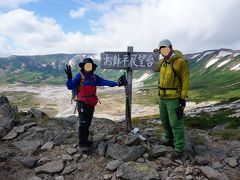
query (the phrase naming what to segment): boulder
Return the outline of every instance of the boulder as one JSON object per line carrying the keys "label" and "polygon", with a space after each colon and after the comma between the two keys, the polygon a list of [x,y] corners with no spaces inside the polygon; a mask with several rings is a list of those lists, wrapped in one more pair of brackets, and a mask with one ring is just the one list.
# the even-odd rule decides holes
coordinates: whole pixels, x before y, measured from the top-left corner
{"label": "boulder", "polygon": [[75,148],[68,147],[67,150],[68,154],[72,155],[76,153],[77,153],[77,149]]}
{"label": "boulder", "polygon": [[26,180],[41,180],[43,179],[37,176],[33,176],[31,177],[30,177]]}
{"label": "boulder", "polygon": [[28,168],[32,168],[36,167],[37,163],[37,160],[31,157],[26,157],[21,161],[23,165],[23,166]]}
{"label": "boulder", "polygon": [[11,140],[17,137],[17,133],[10,131],[9,133],[2,138],[2,140]]}
{"label": "boulder", "polygon": [[226,164],[227,164],[231,167],[234,168],[238,166],[237,158],[225,158],[224,160]]}
{"label": "boulder", "polygon": [[32,109],[28,110],[28,114],[29,114],[36,118],[42,118],[47,116],[45,113],[40,110],[34,108],[30,108]]}
{"label": "boulder", "polygon": [[151,156],[154,158],[156,158],[160,156],[164,156],[168,150],[169,149],[165,146],[161,145],[154,145],[151,149]]}
{"label": "boulder", "polygon": [[27,154],[31,155],[32,154],[36,151],[41,144],[41,142],[39,141],[28,141],[22,140],[24,141],[18,141],[11,144],[14,146],[24,153]]}
{"label": "boulder", "polygon": [[142,145],[134,146],[126,146],[117,144],[109,143],[108,146],[107,153],[107,157],[110,157],[117,160],[128,161],[134,161],[141,157],[145,152],[147,148],[146,147]]}
{"label": "boulder", "polygon": [[15,108],[9,104],[8,100],[5,96],[1,96],[0,99],[0,138],[4,137],[13,127],[14,125],[17,112],[16,113],[16,108]]}
{"label": "boulder", "polygon": [[73,160],[72,156],[71,156],[67,154],[63,154],[62,157],[61,157],[64,162],[68,161],[72,161]]}
{"label": "boulder", "polygon": [[53,148],[54,144],[54,143],[55,142],[51,141],[46,143],[41,147],[41,149],[46,150],[51,150]]}
{"label": "boulder", "polygon": [[112,171],[114,171],[124,163],[123,161],[118,160],[114,160],[108,163],[107,164],[106,169]]}
{"label": "boulder", "polygon": [[141,163],[131,162],[127,162],[123,164],[117,169],[116,176],[117,177],[124,179],[133,180],[149,180],[158,179],[159,177],[158,173],[155,169],[148,165]]}
{"label": "boulder", "polygon": [[108,144],[105,142],[101,142],[98,146],[98,152],[99,156],[106,156]]}
{"label": "boulder", "polygon": [[215,170],[212,168],[208,166],[201,166],[200,169],[204,175],[204,176],[210,180],[228,180],[229,178],[224,174],[219,173],[217,170]]}
{"label": "boulder", "polygon": [[57,161],[50,162],[46,164],[45,164],[34,169],[35,173],[45,173],[50,174],[57,173],[63,170],[64,166],[63,161],[59,160]]}
{"label": "boulder", "polygon": [[64,171],[63,169],[62,175],[66,175],[69,174],[77,169],[77,165],[76,164],[72,164],[64,168]]}

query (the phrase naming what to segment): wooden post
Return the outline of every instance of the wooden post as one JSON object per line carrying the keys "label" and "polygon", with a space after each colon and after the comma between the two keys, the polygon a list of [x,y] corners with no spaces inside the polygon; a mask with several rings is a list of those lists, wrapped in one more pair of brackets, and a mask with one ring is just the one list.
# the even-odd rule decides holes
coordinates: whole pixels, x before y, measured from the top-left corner
{"label": "wooden post", "polygon": [[[128,83],[126,91],[127,91],[126,94],[126,115],[125,119],[126,123],[126,130],[125,128],[126,132],[127,132],[131,131],[132,127],[131,122],[131,114],[132,98],[132,71],[131,67],[128,67],[127,70],[127,79]],[[127,49],[129,60],[130,62],[131,58],[131,54],[133,51],[133,46],[128,46]]]}

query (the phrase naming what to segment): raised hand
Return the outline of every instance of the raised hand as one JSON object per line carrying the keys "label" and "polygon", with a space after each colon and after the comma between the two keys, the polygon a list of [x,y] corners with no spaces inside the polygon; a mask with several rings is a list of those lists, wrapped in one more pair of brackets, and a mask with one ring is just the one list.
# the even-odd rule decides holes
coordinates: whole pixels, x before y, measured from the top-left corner
{"label": "raised hand", "polygon": [[118,80],[118,86],[126,86],[127,85],[127,81],[126,76],[125,74],[121,76]]}
{"label": "raised hand", "polygon": [[66,65],[65,73],[67,74],[67,78],[70,79],[72,79],[72,75],[71,66],[70,65]]}

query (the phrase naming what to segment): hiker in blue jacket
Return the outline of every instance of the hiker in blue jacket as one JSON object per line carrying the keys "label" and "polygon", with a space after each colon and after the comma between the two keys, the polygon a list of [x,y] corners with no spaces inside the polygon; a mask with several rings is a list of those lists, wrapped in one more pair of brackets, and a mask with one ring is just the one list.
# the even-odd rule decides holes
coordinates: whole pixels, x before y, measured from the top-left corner
{"label": "hiker in blue jacket", "polygon": [[96,71],[97,66],[93,61],[91,58],[86,58],[82,61],[84,62],[79,63],[80,69],[81,67],[80,73],[77,73],[73,79],[72,76],[71,67],[70,65],[66,65],[66,67],[65,71],[68,79],[66,83],[67,88],[74,91],[76,95],[75,99],[77,102],[77,107],[80,120],[79,127],[78,135],[79,137],[79,144],[80,148],[84,151],[89,151],[91,143],[88,139],[89,133],[89,127],[90,127],[93,116],[95,105],[99,102],[98,98],[96,94],[97,90],[97,86],[107,86],[111,87],[120,86],[126,85],[126,79],[124,75],[119,78],[118,82],[110,81],[111,80],[106,80],[102,78],[96,74],[94,74],[95,69]]}

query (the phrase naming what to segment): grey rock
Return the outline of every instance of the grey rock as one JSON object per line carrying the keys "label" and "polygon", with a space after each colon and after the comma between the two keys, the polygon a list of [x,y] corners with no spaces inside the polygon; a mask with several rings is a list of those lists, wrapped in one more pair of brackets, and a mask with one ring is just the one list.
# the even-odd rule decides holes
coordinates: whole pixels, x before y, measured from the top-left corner
{"label": "grey rock", "polygon": [[18,135],[23,133],[27,130],[26,129],[24,125],[20,126],[17,126],[12,129],[11,132],[14,132],[18,134]]}
{"label": "grey rock", "polygon": [[134,161],[141,157],[145,152],[147,148],[146,147],[142,145],[134,146],[127,146],[116,144],[109,143],[108,145],[107,156],[108,157],[110,157],[114,159],[126,161]]}
{"label": "grey rock", "polygon": [[156,170],[150,166],[142,163],[131,162],[127,162],[125,163],[119,167],[116,173],[116,177],[124,179],[135,180],[147,180],[158,179],[159,176]]}
{"label": "grey rock", "polygon": [[55,180],[64,180],[64,176],[55,176]]}
{"label": "grey rock", "polygon": [[44,136],[41,132],[27,132],[17,137],[17,140],[31,141],[35,141],[37,140],[42,142],[43,144],[43,140]]}
{"label": "grey rock", "polygon": [[15,122],[16,117],[16,113],[14,107],[9,104],[4,102],[6,100],[3,100],[3,103],[0,107],[0,138],[4,137],[13,127]]}
{"label": "grey rock", "polygon": [[9,131],[9,130],[1,126],[0,127],[0,138],[4,137]]}
{"label": "grey rock", "polygon": [[0,106],[1,106],[5,104],[9,104],[9,101],[7,97],[3,95],[1,95],[0,98]]}
{"label": "grey rock", "polygon": [[194,159],[196,163],[197,164],[202,166],[209,165],[211,162],[207,159],[203,157],[199,156],[196,156]]}
{"label": "grey rock", "polygon": [[47,157],[42,157],[42,158],[38,160],[38,163],[37,161],[38,166],[40,166],[46,163],[51,161],[51,159]]}
{"label": "grey rock", "polygon": [[159,171],[159,176],[160,174],[161,179],[167,179],[165,178],[169,177],[169,171],[167,170],[162,170],[164,171]]}
{"label": "grey rock", "polygon": [[44,144],[41,148],[41,149],[46,150],[51,150],[53,148],[54,144],[54,142],[50,141],[52,142],[48,142]]}
{"label": "grey rock", "polygon": [[161,145],[154,145],[151,149],[151,156],[154,158],[156,158],[160,156],[164,156],[168,150],[169,149],[165,146]]}
{"label": "grey rock", "polygon": [[119,160],[114,160],[108,163],[107,164],[106,169],[112,171],[116,170],[117,168],[121,166],[124,162]]}
{"label": "grey rock", "polygon": [[193,176],[192,175],[188,175],[187,177],[186,175],[186,180],[192,180],[193,178]]}
{"label": "grey rock", "polygon": [[222,174],[212,168],[208,166],[201,166],[200,169],[206,178],[210,179],[211,180],[228,180],[229,178],[224,174]]}
{"label": "grey rock", "polygon": [[21,161],[23,165],[23,166],[28,168],[32,168],[36,167],[37,163],[37,160],[31,157],[26,157]]}
{"label": "grey rock", "polygon": [[31,177],[30,177],[26,180],[41,180],[43,179],[37,176],[33,176]]}
{"label": "grey rock", "polygon": [[76,164],[72,164],[64,168],[64,171],[63,169],[62,175],[64,175],[69,174],[77,169],[77,165]]}
{"label": "grey rock", "polygon": [[9,158],[10,154],[7,152],[1,152],[0,155],[0,162],[4,162]]}
{"label": "grey rock", "polygon": [[95,141],[100,141],[104,140],[104,138],[106,134],[104,133],[98,133],[94,135],[93,134],[92,140]]}
{"label": "grey rock", "polygon": [[35,173],[46,173],[48,174],[57,173],[63,170],[64,166],[63,162],[60,160],[56,161],[50,162],[46,164],[45,164],[34,169]]}
{"label": "grey rock", "polygon": [[112,175],[110,174],[104,174],[103,178],[104,180],[108,180],[112,178]]}
{"label": "grey rock", "polygon": [[16,138],[17,137],[17,133],[10,131],[9,133],[2,138],[2,140],[11,140]]}
{"label": "grey rock", "polygon": [[43,138],[44,142],[46,142],[53,141],[55,137],[55,136],[54,132],[48,129],[47,129],[44,134],[44,140]]}
{"label": "grey rock", "polygon": [[193,167],[188,166],[185,170],[185,175],[189,175],[192,174],[193,170]]}
{"label": "grey rock", "polygon": [[68,154],[72,155],[76,153],[77,153],[77,149],[76,148],[72,148],[71,147],[67,148],[67,150]]}
{"label": "grey rock", "polygon": [[223,167],[223,165],[219,162],[213,162],[212,164],[212,168],[216,169],[217,170],[221,170]]}
{"label": "grey rock", "polygon": [[240,155],[240,141],[235,141],[233,142],[232,142],[228,151],[227,150],[227,155],[231,157],[239,157]]}
{"label": "grey rock", "polygon": [[79,154],[75,154],[73,157],[74,162],[77,163],[81,158],[83,154],[81,153]]}
{"label": "grey rock", "polygon": [[33,132],[38,132],[43,134],[46,130],[46,128],[43,128],[35,126],[28,129],[30,130],[28,131]]}
{"label": "grey rock", "polygon": [[210,159],[215,160],[220,160],[218,161],[225,159],[226,155],[226,149],[225,147],[221,147],[219,144],[219,146],[209,143],[205,145],[195,145],[194,148],[195,151],[198,156],[201,156],[207,159],[212,160]]}
{"label": "grey rock", "polygon": [[62,160],[65,162],[68,161],[72,161],[73,160],[72,156],[71,156],[67,154],[63,154],[62,156]]}
{"label": "grey rock", "polygon": [[98,152],[99,156],[106,156],[108,145],[107,143],[103,142],[101,142],[98,146]]}
{"label": "grey rock", "polygon": [[134,145],[138,145],[140,142],[140,140],[138,136],[136,135],[128,135],[125,137],[124,144],[125,145],[131,146]]}
{"label": "grey rock", "polygon": [[22,126],[26,129],[28,129],[32,127],[37,125],[36,122],[29,122],[31,123],[27,123],[23,125]]}
{"label": "grey rock", "polygon": [[29,154],[30,155],[34,153],[38,148],[41,144],[41,142],[39,141],[26,141],[22,140],[24,141],[18,141],[11,144],[16,147],[21,151],[26,154]]}
{"label": "grey rock", "polygon": [[62,134],[60,135],[55,136],[54,141],[55,145],[60,145],[64,144],[65,140],[65,138]]}
{"label": "grey rock", "polygon": [[42,118],[47,116],[45,113],[40,110],[33,108],[32,108],[28,111],[28,115],[29,114],[33,115],[33,117],[38,118]]}
{"label": "grey rock", "polygon": [[225,158],[224,160],[226,164],[227,164],[231,167],[234,168],[238,166],[237,158]]}

